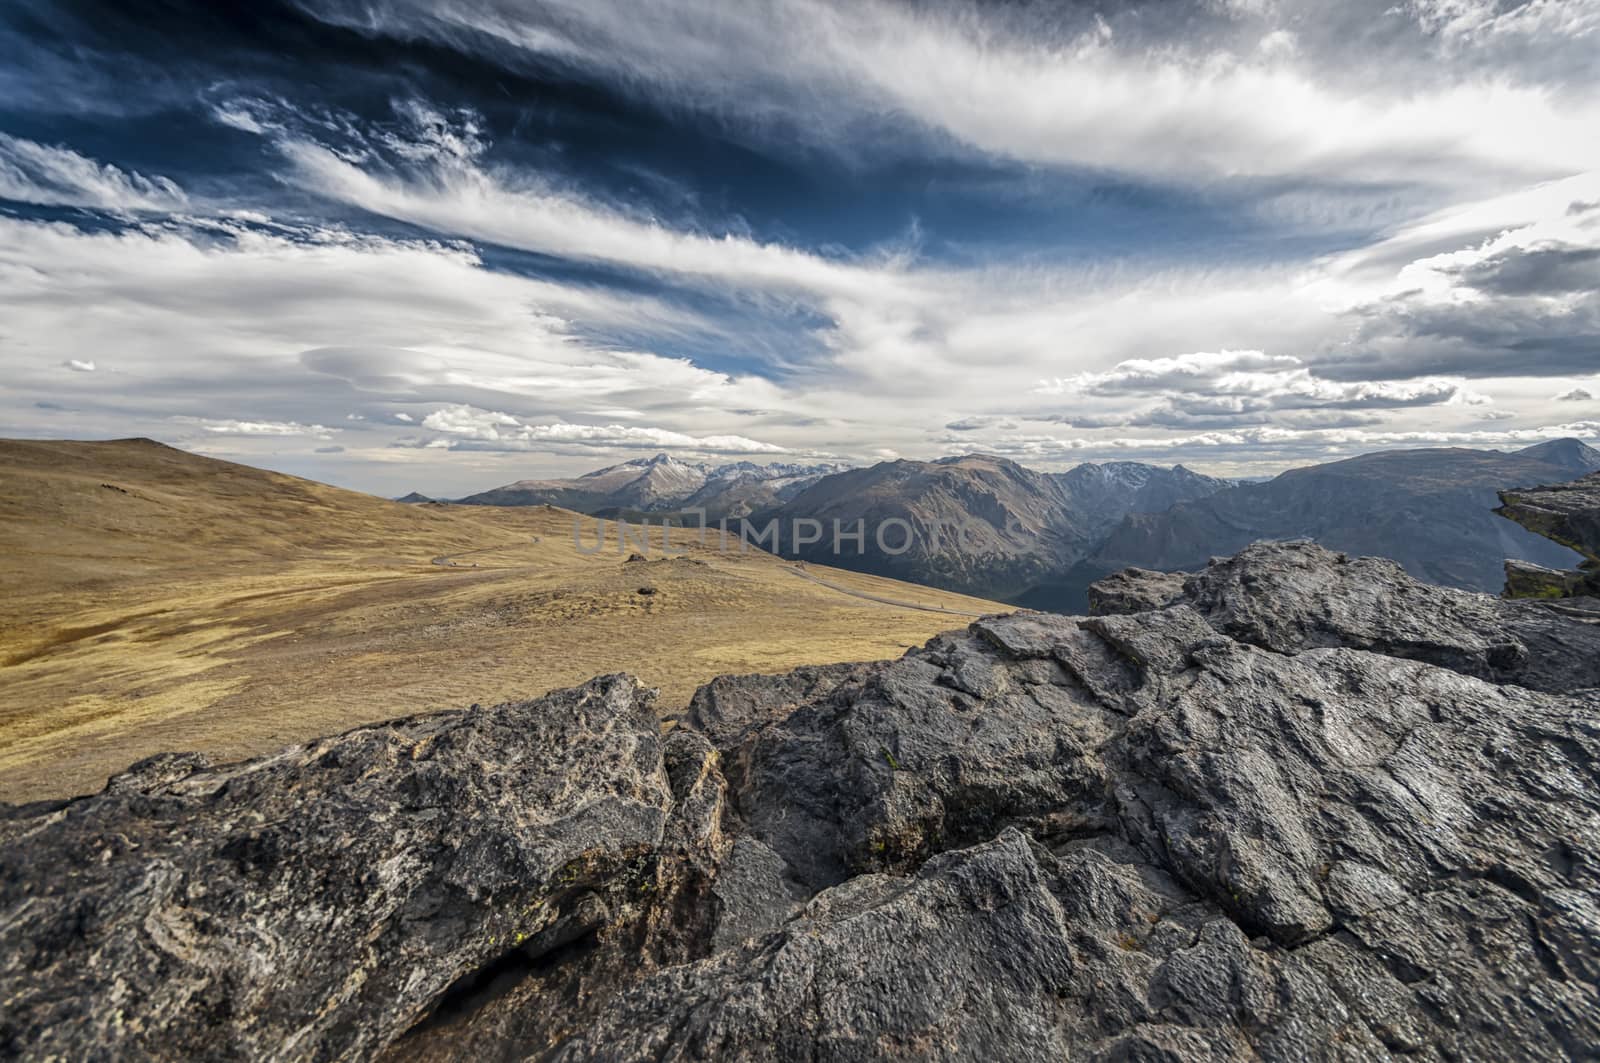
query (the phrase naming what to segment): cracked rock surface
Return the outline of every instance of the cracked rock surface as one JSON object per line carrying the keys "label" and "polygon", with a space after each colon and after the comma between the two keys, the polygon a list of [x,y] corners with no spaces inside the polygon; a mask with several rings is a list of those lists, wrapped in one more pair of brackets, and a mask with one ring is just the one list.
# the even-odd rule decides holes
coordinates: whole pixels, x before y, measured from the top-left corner
{"label": "cracked rock surface", "polygon": [[1080,618],[1027,613],[984,619],[889,662],[716,680],[663,736],[644,690],[613,676],[533,702],[395,721],[227,768],[175,757],[140,766],[94,797],[0,814],[0,1052],[66,1058],[720,1059],[1295,1060],[1592,1058],[1600,1041],[1600,691],[1513,603],[1402,584],[1389,570],[1298,545],[1250,550],[1181,583],[1125,580],[1122,614]]}
{"label": "cracked rock surface", "polygon": [[1348,647],[1429,663],[1497,683],[1512,683],[1553,693],[1600,685],[1600,626],[1542,602],[1515,601],[1424,583],[1413,578],[1391,560],[1368,557],[1352,559],[1310,542],[1259,542],[1230,559],[1218,559],[1195,575],[1153,573],[1132,568],[1090,588],[1097,613],[1133,613],[1185,602],[1224,635],[1287,655],[1315,648]]}
{"label": "cracked rock surface", "polygon": [[1564,573],[1524,562],[1507,562],[1507,595],[1513,597],[1554,598],[1600,598],[1600,472],[1564,484],[1501,492],[1502,505],[1496,513],[1581,554],[1585,559],[1576,572]]}

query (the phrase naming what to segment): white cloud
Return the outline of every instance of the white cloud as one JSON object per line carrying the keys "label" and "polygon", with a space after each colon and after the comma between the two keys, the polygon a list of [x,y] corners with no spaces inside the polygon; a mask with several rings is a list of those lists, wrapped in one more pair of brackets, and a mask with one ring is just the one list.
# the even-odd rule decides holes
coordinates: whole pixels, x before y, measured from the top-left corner
{"label": "white cloud", "polygon": [[435,431],[485,440],[501,440],[503,429],[521,430],[522,426],[520,421],[508,414],[482,410],[463,405],[439,408],[425,416],[422,422],[423,427]]}
{"label": "white cloud", "polygon": [[[485,165],[485,143],[470,115],[447,117],[415,104],[399,107],[402,126],[375,139],[398,160],[381,163],[382,151],[341,152],[283,132],[281,142],[306,188],[452,236],[486,240],[560,257],[595,261],[712,287],[724,295],[757,300],[774,291],[811,307],[825,322],[813,334],[825,353],[810,379],[847,389],[894,388],[901,403],[935,402],[952,387],[970,388],[973,364],[987,364],[985,376],[997,394],[1025,390],[1027,371],[1061,364],[1060,336],[1074,336],[1081,370],[1073,377],[1049,377],[1041,395],[1085,380],[1082,369],[1120,361],[1120,373],[1171,373],[1209,391],[1232,396],[1232,409],[1187,409],[1176,398],[1150,416],[1180,425],[1208,416],[1262,419],[1263,411],[1405,407],[1470,402],[1459,381],[1432,379],[1409,385],[1332,381],[1307,359],[1257,352],[1254,368],[1237,361],[1250,351],[1128,359],[1130,349],[1174,348],[1210,338],[1310,350],[1327,347],[1340,322],[1328,315],[1339,299],[1354,307],[1359,261],[1340,260],[1296,274],[1270,271],[1155,272],[1129,278],[1069,269],[935,269],[908,258],[843,261],[745,237],[678,230]],[[1133,388],[1108,376],[1092,391],[1102,397]],[[1234,358],[1227,374],[1212,373],[1204,358]],[[1377,286],[1397,284],[1402,259],[1392,264]],[[1407,238],[1401,237],[1384,253],[1395,255]]]}
{"label": "white cloud", "polygon": [[1447,403],[1483,405],[1489,398],[1464,390],[1457,381],[1437,380],[1398,382],[1338,382],[1318,378],[1299,358],[1250,350],[1229,350],[1123,361],[1108,371],[1042,381],[1033,391],[1045,396],[1061,396],[1079,406],[1088,397],[1159,399],[1156,404],[1115,413],[1083,412],[1059,414],[1051,418],[1084,427],[1150,426],[1223,428],[1232,425],[1275,422],[1288,427],[1340,427],[1374,423],[1377,418],[1347,412],[1438,406]]}
{"label": "white cloud", "polygon": [[[1600,201],[1596,173],[1441,213],[1350,254],[1290,267],[931,266],[911,252],[873,257],[822,254],[744,236],[738,222],[678,226],[494,165],[473,117],[402,104],[402,126],[361,132],[343,118],[306,126],[265,104],[238,112],[284,146],[292,180],[305,189],[440,233],[441,240],[392,240],[331,227],[277,225],[263,213],[158,221],[106,232],[0,218],[0,287],[8,293],[0,330],[9,383],[29,404],[67,396],[58,367],[115,351],[116,379],[74,378],[71,398],[121,433],[178,415],[231,425],[320,427],[348,422],[348,461],[416,461],[422,452],[384,453],[411,415],[428,409],[434,451],[475,449],[573,455],[601,447],[658,447],[756,453],[929,454],[958,431],[968,445],[1018,446],[1035,461],[1066,461],[1093,452],[1313,454],[1343,447],[1482,440],[1481,421],[1540,426],[1555,419],[1546,375],[1574,375],[1593,347],[1559,358],[1532,353],[1512,363],[1519,377],[1497,377],[1472,360],[1430,363],[1413,327],[1511,305],[1567,313],[1508,336],[1583,335],[1599,212],[1576,209]],[[700,351],[734,362],[746,357],[736,333],[657,298],[495,272],[463,238],[639,272],[738,301],[743,311],[804,309],[805,332],[755,377],[704,369]],[[1071,437],[1023,428],[1065,423],[1082,433]],[[1366,345],[1342,343],[1373,322],[1381,326]],[[206,432],[242,444],[274,435]]]}
{"label": "white cloud", "polygon": [[977,442],[954,435],[941,440],[949,453],[964,453],[976,449],[1025,461],[1046,462],[1083,461],[1092,456],[1122,453],[1159,455],[1182,451],[1227,451],[1264,458],[1263,467],[1325,459],[1321,455],[1395,448],[1458,446],[1489,448],[1508,446],[1523,447],[1559,438],[1595,439],[1600,436],[1600,421],[1583,421],[1500,431],[1372,431],[1353,429],[1299,431],[1275,426],[1180,435],[1090,437],[1041,434],[1021,434]]}
{"label": "white cloud", "polygon": [[188,198],[174,182],[162,176],[149,177],[94,160],[65,147],[44,145],[33,141],[0,133],[0,198],[41,205],[85,207],[117,212],[181,210]]}
{"label": "white cloud", "polygon": [[[1240,37],[1151,40],[1112,32],[1104,20],[980,17],[961,5],[908,6],[871,0],[730,4],[715,0],[675,0],[643,7],[606,0],[553,0],[518,7],[493,0],[463,0],[447,7],[399,0],[380,8],[362,5],[359,16],[329,2],[319,5],[328,19],[460,41],[465,29],[520,53],[558,57],[658,99],[703,110],[734,123],[795,132],[840,151],[856,151],[862,141],[893,142],[910,124],[982,152],[1048,165],[1103,168],[1188,181],[1230,175],[1308,177],[1319,181],[1460,183],[1512,175],[1556,176],[1600,165],[1600,147],[1590,134],[1600,116],[1593,94],[1562,97],[1503,70],[1455,69],[1416,38],[1404,72],[1391,61],[1388,78],[1332,78],[1307,52],[1305,36],[1273,32],[1290,26],[1311,28],[1325,17],[1311,4],[1281,14],[1259,9]],[[1575,30],[1591,28],[1593,5],[1583,19],[1556,17],[1556,4],[1535,4],[1551,17],[1519,20],[1531,46],[1568,47]],[[1400,33],[1396,10],[1373,7],[1366,17]],[[1323,45],[1350,50],[1330,18]],[[1343,65],[1383,61],[1349,50]],[[1464,25],[1466,20],[1444,16],[1441,26]]]}
{"label": "white cloud", "polygon": [[[1151,429],[1135,438],[1169,438],[1158,452],[1210,454],[1213,433],[1268,427],[1294,433],[1372,428],[1379,413],[1397,430],[1454,431],[1472,424],[1482,403],[1522,386],[1511,380],[1482,396],[1451,379],[1390,382],[1324,379],[1298,356],[1267,353],[1275,349],[1305,350],[1337,322],[1302,294],[1306,274],[1207,271],[1106,279],[1078,273],[978,270],[962,273],[889,265],[890,283],[808,298],[822,313],[823,356],[773,379],[731,377],[673,357],[586,340],[588,329],[612,327],[681,342],[698,324],[648,299],[533,281],[486,270],[474,252],[458,244],[388,240],[335,230],[260,228],[236,222],[213,224],[203,239],[177,224],[103,233],[0,218],[0,283],[12,296],[0,333],[5,350],[46,356],[45,366],[115,348],[118,385],[100,394],[103,430],[84,420],[81,434],[129,434],[173,415],[305,425],[348,424],[361,438],[340,461],[391,461],[382,449],[404,425],[395,409],[506,411],[496,439],[438,428],[440,449],[491,448],[556,456],[626,446],[757,453],[916,454],[935,448],[953,394],[961,395],[968,446],[1053,418],[1078,425],[1086,440],[1127,438],[1120,425]],[[23,363],[12,376],[27,402],[69,397]],[[1523,425],[1549,400],[1549,386],[1517,397],[1509,408]],[[1195,339],[1221,343],[1200,354],[1129,357],[1137,349],[1192,350]],[[1032,459],[1067,461],[1078,451],[1052,443]],[[1049,369],[1066,369],[1046,395],[1030,391]],[[1305,452],[1333,444],[1308,435]],[[1261,346],[1226,347],[1236,337]]]}
{"label": "white cloud", "polygon": [[[672,430],[695,424],[724,435],[744,418],[721,410],[781,407],[770,382],[699,369],[684,358],[668,358],[587,339],[576,327],[652,332],[671,339],[699,334],[697,321],[648,298],[559,285],[489,271],[470,249],[440,243],[389,240],[324,229],[262,230],[234,222],[209,224],[202,233],[174,223],[103,232],[0,217],[0,289],[7,293],[0,333],[9,386],[30,402],[57,396],[58,367],[75,361],[87,366],[99,351],[117,351],[116,381],[84,379],[119,423],[178,415],[250,422],[329,424],[355,414],[389,421],[393,402],[479,401],[491,394],[523,415],[551,415],[587,408],[632,408]],[[370,409],[351,411],[352,394],[370,399]]]}
{"label": "white cloud", "polygon": [[316,424],[303,424],[296,422],[250,421],[226,419],[220,420],[200,419],[188,417],[173,417],[174,422],[196,425],[205,434],[221,436],[264,437],[281,437],[304,436],[325,440],[339,430]]}
{"label": "white cloud", "polygon": [[61,363],[63,367],[76,372],[92,373],[96,371],[96,363],[92,360],[84,360],[73,358],[69,358]]}
{"label": "white cloud", "polygon": [[1212,388],[1225,381],[1244,382],[1304,371],[1303,363],[1291,355],[1268,355],[1259,350],[1200,352],[1153,359],[1136,359],[1124,361],[1108,372],[1043,381],[1037,390],[1053,394],[1068,390],[1109,394],[1147,390],[1192,390],[1198,387]]}
{"label": "white cloud", "polygon": [[[783,246],[732,235],[708,235],[676,230],[651,219],[633,216],[533,180],[497,174],[481,167],[471,149],[426,151],[425,141],[390,139],[412,161],[432,164],[425,177],[409,178],[393,173],[372,173],[325,146],[304,140],[284,139],[279,145],[293,164],[293,179],[312,191],[375,213],[453,235],[580,261],[601,262],[642,271],[711,279],[782,291],[847,292],[886,281],[885,274],[855,268]],[[429,125],[416,133],[455,141],[462,135]]]}
{"label": "white cloud", "polygon": [[592,447],[645,448],[664,448],[721,453],[762,454],[787,452],[787,448],[735,435],[694,436],[661,428],[617,425],[585,425],[560,422],[548,424],[525,424],[509,414],[457,405],[437,409],[424,418],[422,427],[481,444],[491,444],[497,449],[532,450],[559,444],[576,444]]}

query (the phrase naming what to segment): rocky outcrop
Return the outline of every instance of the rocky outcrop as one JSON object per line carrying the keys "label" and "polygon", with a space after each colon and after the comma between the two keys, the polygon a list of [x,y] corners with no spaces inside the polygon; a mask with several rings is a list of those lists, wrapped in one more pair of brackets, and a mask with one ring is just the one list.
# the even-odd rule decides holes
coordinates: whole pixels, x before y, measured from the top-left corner
{"label": "rocky outcrop", "polygon": [[1187,574],[1160,572],[1134,567],[1125,569],[1090,584],[1088,588],[1088,603],[1090,612],[1097,615],[1126,614],[1162,608],[1181,599]]}
{"label": "rocky outcrop", "polygon": [[[1184,581],[1181,601],[1134,614],[1079,618],[1032,614],[987,618],[890,662],[716,681],[663,737],[634,683],[616,676],[527,704],[396,721],[230,768],[173,760],[144,765],[92,798],[7,812],[0,842],[0,1045],[17,1056],[471,1059],[1471,1059],[1588,1057],[1600,1036],[1600,692],[1563,687],[1555,665],[1521,666],[1548,689],[1463,675],[1523,633],[1473,628],[1503,615],[1419,596],[1398,580],[1352,604],[1340,598],[1393,571],[1296,546],[1248,554]],[[1410,658],[1383,594],[1456,624],[1457,668]]]}
{"label": "rocky outcrop", "polygon": [[1538,604],[1436,586],[1413,579],[1395,562],[1371,557],[1352,559],[1307,541],[1255,544],[1230,559],[1217,559],[1200,572],[1188,575],[1129,570],[1090,587],[1097,613],[1131,613],[1186,602],[1222,635],[1288,655],[1316,648],[1349,647],[1432,664],[1496,683],[1513,683],[1539,690],[1560,692],[1600,686],[1600,627]]}
{"label": "rocky outcrop", "polygon": [[1600,598],[1600,472],[1569,483],[1501,493],[1502,506],[1494,512],[1585,557],[1576,572],[1561,572],[1522,562],[1507,562],[1507,597],[1549,599],[1579,597]]}
{"label": "rocky outcrop", "polygon": [[211,767],[196,755],[158,756],[111,780],[103,794],[53,807],[12,809],[0,824],[0,1055],[67,1059],[316,1059],[368,1057],[422,1018],[458,984],[511,955],[555,947],[597,913],[627,907],[615,883],[650,878],[675,801],[650,701],[631,678],[617,675],[531,703],[396,720],[232,767]]}

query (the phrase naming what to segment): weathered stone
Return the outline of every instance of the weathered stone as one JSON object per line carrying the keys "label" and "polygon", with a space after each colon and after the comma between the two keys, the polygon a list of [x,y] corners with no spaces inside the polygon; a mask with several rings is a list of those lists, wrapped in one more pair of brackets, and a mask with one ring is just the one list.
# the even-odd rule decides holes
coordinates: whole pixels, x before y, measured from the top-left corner
{"label": "weathered stone", "polygon": [[700,687],[693,696],[683,718],[685,724],[705,734],[718,744],[727,745],[754,726],[785,715],[799,703],[822,695],[859,676],[871,666],[855,664],[806,666],[778,675],[721,676]]}
{"label": "weathered stone", "polygon": [[[1186,581],[1182,603],[1134,615],[989,617],[887,663],[716,681],[664,738],[633,683],[616,677],[521,706],[396,721],[232,768],[177,757],[151,760],[92,798],[0,815],[0,974],[7,1052],[95,1059],[241,1054],[260,1058],[525,1059],[1007,1059],[1298,1060],[1587,1058],[1600,1044],[1600,690],[1559,688],[1584,674],[1517,604],[1412,585],[1391,568],[1300,546],[1258,547]],[[1425,632],[1388,612],[1432,618]]]}
{"label": "weathered stone", "polygon": [[1181,573],[1165,573],[1135,567],[1125,569],[1105,577],[1091,584],[1088,589],[1088,603],[1090,612],[1096,615],[1106,615],[1136,613],[1163,608],[1182,599],[1185,575]]}
{"label": "weathered stone", "polygon": [[395,720],[229,767],[209,768],[198,758],[157,757],[112,780],[103,793],[37,816],[8,819],[0,830],[0,1044],[8,1055],[107,1060],[194,1058],[308,1059],[368,1056],[422,1017],[452,985],[560,922],[571,905],[658,848],[673,803],[649,697],[630,677],[616,675],[533,702]]}
{"label": "weathered stone", "polygon": [[1585,596],[1600,598],[1600,473],[1595,473],[1569,483],[1499,493],[1503,504],[1496,513],[1581,554],[1585,559],[1575,573],[1559,584],[1544,573],[1552,570],[1535,571],[1540,566],[1520,565],[1514,570],[1508,565],[1507,596],[1544,598]]}
{"label": "weathered stone", "polygon": [[1350,559],[1309,542],[1256,543],[1232,559],[1221,559],[1185,579],[1181,597],[1222,634],[1288,655],[1316,648],[1349,647],[1425,662],[1497,683],[1514,683],[1535,689],[1559,692],[1600,685],[1600,626],[1537,603],[1507,601],[1492,596],[1430,585],[1411,578],[1395,563],[1379,558]]}
{"label": "weathered stone", "polygon": [[1502,506],[1497,512],[1523,526],[1581,554],[1591,562],[1600,564],[1600,473],[1593,473],[1568,483],[1500,492]]}
{"label": "weathered stone", "polygon": [[1587,573],[1562,571],[1515,559],[1508,559],[1505,564],[1506,582],[1504,597],[1511,599],[1532,599],[1547,600],[1568,598],[1589,593]]}

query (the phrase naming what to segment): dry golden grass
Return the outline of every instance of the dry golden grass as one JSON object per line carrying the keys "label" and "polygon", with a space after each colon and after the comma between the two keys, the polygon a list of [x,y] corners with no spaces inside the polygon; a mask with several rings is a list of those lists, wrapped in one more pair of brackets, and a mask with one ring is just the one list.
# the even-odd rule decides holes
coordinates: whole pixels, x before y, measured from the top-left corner
{"label": "dry golden grass", "polygon": [[142,442],[0,442],[0,719],[0,800],[19,801],[91,791],[133,760],[167,750],[198,750],[218,759],[240,758],[363,723],[425,710],[530,697],[607,672],[629,671],[660,690],[663,713],[681,708],[698,685],[721,673],[781,671],[797,665],[893,656],[976,615],[1006,606],[813,565],[804,571],[761,552],[725,552],[680,530],[666,554],[655,530],[648,561],[627,562],[612,540],[596,555],[573,546],[573,514],[559,510],[405,505]]}

